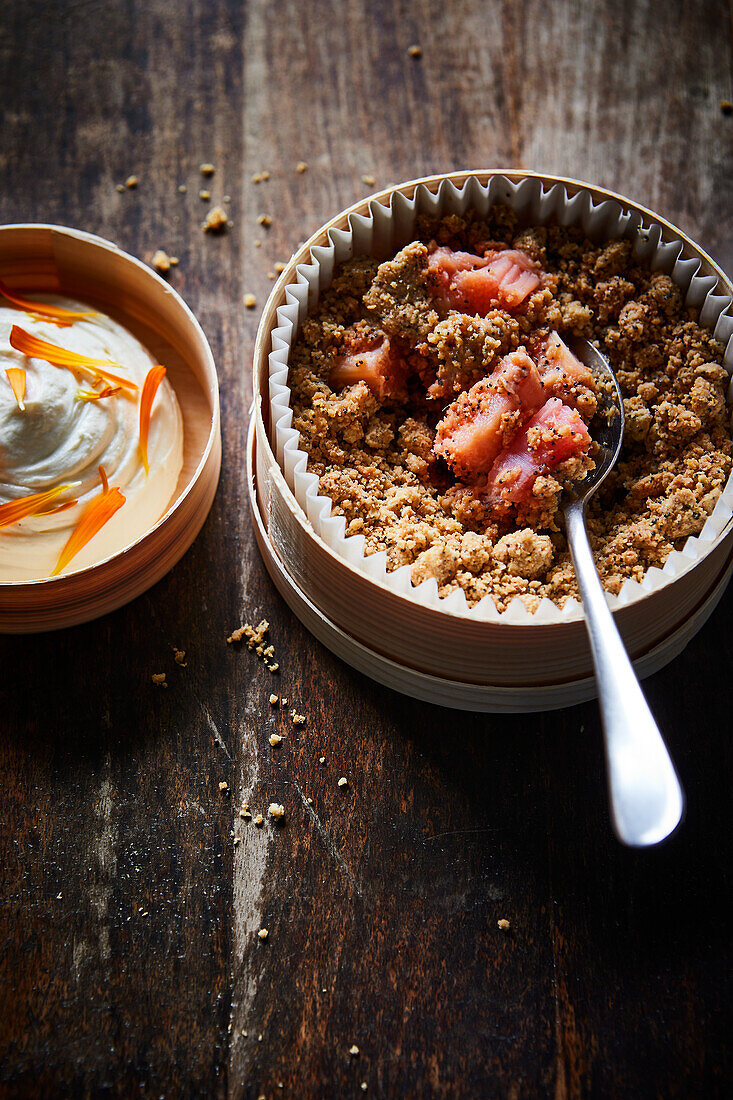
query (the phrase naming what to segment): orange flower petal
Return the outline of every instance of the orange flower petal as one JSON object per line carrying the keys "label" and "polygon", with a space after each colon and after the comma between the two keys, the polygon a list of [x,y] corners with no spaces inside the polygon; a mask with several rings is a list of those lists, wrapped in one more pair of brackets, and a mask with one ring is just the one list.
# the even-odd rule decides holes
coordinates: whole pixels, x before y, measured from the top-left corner
{"label": "orange flower petal", "polygon": [[36,513],[37,517],[42,517],[55,515],[67,510],[77,505],[78,503],[78,499],[73,499],[57,507],[41,512]]}
{"label": "orange flower petal", "polygon": [[109,485],[107,475],[104,466],[101,464],[98,468],[98,470],[102,484],[103,492],[106,493],[109,491]]}
{"label": "orange flower petal", "polygon": [[98,315],[96,311],[79,311],[71,310],[49,304],[32,301],[10,290],[0,278],[0,294],[17,307],[37,317],[55,321],[65,327],[72,324],[74,320],[78,320]]}
{"label": "orange flower petal", "polygon": [[12,325],[9,341],[13,348],[28,356],[42,359],[56,366],[74,370],[86,370],[94,376],[137,392],[139,387],[130,380],[111,373],[103,368],[107,366],[122,366],[122,364],[110,360],[96,359],[81,355],[32,335],[17,325]]}
{"label": "orange flower petal", "polygon": [[140,402],[139,425],[139,446],[141,459],[147,476],[149,472],[147,449],[148,436],[153,402],[158,388],[166,373],[166,368],[160,364],[149,370],[144,383]]}
{"label": "orange flower petal", "polygon": [[57,576],[101,529],[123,505],[126,499],[118,487],[107,490],[103,489],[102,493],[88,504],[77,525],[67,541],[50,576]]}
{"label": "orange flower petal", "polygon": [[65,484],[49,490],[28,495],[0,505],[0,527],[8,526],[24,518],[41,513],[45,510],[47,505],[73,486]]}
{"label": "orange flower petal", "polygon": [[76,401],[92,402],[119,395],[122,391],[122,386],[108,386],[100,391],[87,391],[81,390],[76,396]]}
{"label": "orange flower petal", "polygon": [[26,388],[26,371],[22,368],[7,368],[5,372],[14,394],[18,406],[21,411],[25,411],[24,399]]}

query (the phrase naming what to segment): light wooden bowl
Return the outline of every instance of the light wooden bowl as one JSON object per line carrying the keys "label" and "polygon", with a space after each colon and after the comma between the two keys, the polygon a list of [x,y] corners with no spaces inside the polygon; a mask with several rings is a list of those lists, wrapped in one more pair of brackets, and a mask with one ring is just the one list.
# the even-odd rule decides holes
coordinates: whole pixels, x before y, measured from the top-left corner
{"label": "light wooden bowl", "polygon": [[[291,604],[312,630],[314,620],[303,612],[303,597],[325,620],[372,656],[362,660],[357,649],[346,659],[375,679],[375,657],[392,663],[390,686],[427,699],[431,696],[415,687],[427,677],[453,684],[462,698],[478,698],[474,689],[497,693],[513,700],[510,709],[520,709],[523,691],[529,704],[531,696],[556,706],[579,701],[592,687],[592,666],[583,615],[552,624],[496,622],[487,622],[423,604],[384,586],[334,552],[316,533],[288,485],[269,442],[268,358],[279,307],[285,303],[286,287],[297,279],[296,266],[309,261],[311,247],[325,244],[329,230],[347,228],[350,216],[367,213],[371,202],[387,203],[394,190],[411,197],[421,183],[434,192],[446,178],[460,187],[472,175],[484,183],[497,174],[517,182],[530,176],[548,186],[562,182],[570,195],[585,190],[596,203],[609,198],[661,227],[664,238],[684,241],[684,255],[700,259],[703,273],[713,276],[733,295],[733,285],[715,263],[677,228],[650,211],[618,195],[573,180],[500,170],[454,173],[413,181],[368,197],[336,216],[319,230],[294,255],[275,286],[261,318],[254,355],[254,409],[253,470],[258,518],[264,532],[266,562],[271,549],[278,560],[272,574],[282,568],[300,597]],[[706,611],[727,582],[733,545],[733,526],[712,543],[709,552],[692,567],[659,589],[615,610],[615,619],[633,659],[661,653],[667,659],[676,654],[675,640],[684,645],[707,617]],[[654,659],[649,667],[662,667]]]}
{"label": "light wooden bowl", "polygon": [[91,620],[123,605],[154,585],[177,563],[196,537],[211,507],[219,477],[221,450],[218,380],[211,351],[199,323],[179,295],[152,270],[111,243],[90,234],[54,225],[22,224],[0,226],[0,273],[9,286],[32,292],[62,293],[92,304],[126,326],[167,370],[183,416],[183,465],[172,502],[163,516],[147,533],[122,550],[91,567],[68,575],[28,582],[0,584],[0,633],[27,633],[60,628]]}

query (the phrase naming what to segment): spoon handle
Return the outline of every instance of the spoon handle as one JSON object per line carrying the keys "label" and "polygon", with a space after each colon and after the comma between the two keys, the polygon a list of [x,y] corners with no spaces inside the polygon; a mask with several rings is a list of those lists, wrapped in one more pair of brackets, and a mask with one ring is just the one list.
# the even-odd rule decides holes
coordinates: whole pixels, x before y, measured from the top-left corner
{"label": "spoon handle", "polygon": [[593,557],[585,525],[584,502],[575,499],[565,506],[567,536],[581,595],[594,665],[605,741],[607,772],[614,828],[620,840],[629,846],[644,847],[658,843],[671,833],[681,819],[684,808],[684,796],[673,764],[647,703],[609,608]]}

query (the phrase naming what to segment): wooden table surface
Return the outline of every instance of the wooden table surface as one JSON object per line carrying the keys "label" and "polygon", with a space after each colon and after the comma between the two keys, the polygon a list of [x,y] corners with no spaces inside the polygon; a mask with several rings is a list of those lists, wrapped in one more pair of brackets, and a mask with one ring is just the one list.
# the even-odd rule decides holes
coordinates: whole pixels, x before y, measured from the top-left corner
{"label": "wooden table surface", "polygon": [[[170,280],[196,312],[212,345],[222,384],[224,461],[218,496],[204,530],[179,566],[149,593],[108,618],[63,633],[0,639],[0,892],[0,1091],[3,1096],[298,1097],[712,1097],[730,1094],[729,919],[731,590],[684,654],[647,682],[648,696],[669,741],[690,801],[686,822],[666,846],[645,853],[622,850],[609,831],[598,715],[594,703],[542,716],[490,717],[443,710],[391,693],[344,666],[308,635],[274,591],[253,543],[244,472],[253,339],[275,265],[332,214],[376,187],[438,170],[504,165],[569,175],[622,191],[681,225],[730,272],[733,121],[720,108],[731,95],[730,12],[724,0],[587,0],[373,0],[76,0],[5,0],[0,13],[0,221],[52,221],[96,232],[147,260],[161,247],[181,258]],[[276,676],[225,637],[242,622],[267,617],[281,670]],[[199,164],[213,162],[212,200],[228,195],[232,227],[221,238],[202,234]],[[237,817],[243,797],[257,813],[274,800],[286,806],[285,825],[258,827]],[[267,701],[273,689],[308,717],[299,730]],[[134,172],[140,186],[119,194],[115,186]],[[173,646],[187,650],[187,668],[174,664]],[[150,682],[159,670],[168,675],[167,691]],[[256,310],[241,307],[247,292],[257,295]]]}

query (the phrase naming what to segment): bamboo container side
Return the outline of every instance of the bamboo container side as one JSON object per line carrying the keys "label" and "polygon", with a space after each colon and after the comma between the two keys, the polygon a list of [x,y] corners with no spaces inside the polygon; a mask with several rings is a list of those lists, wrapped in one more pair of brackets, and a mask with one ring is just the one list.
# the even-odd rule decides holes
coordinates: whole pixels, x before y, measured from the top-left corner
{"label": "bamboo container side", "polygon": [[[309,261],[312,247],[327,241],[330,230],[347,228],[352,215],[367,214],[373,202],[386,203],[395,189],[410,198],[421,183],[434,192],[446,178],[460,188],[473,175],[483,184],[498,173],[516,182],[528,177],[547,184],[564,183],[570,196],[585,190],[596,203],[610,198],[661,226],[665,236],[683,241],[682,258],[700,259],[702,273],[716,277],[733,296],[733,285],[716,263],[688,237],[656,213],[613,193],[563,178],[499,169],[430,176],[369,196],[335,216],[302,245],[284,269],[267,302],[260,321],[254,352],[254,469],[258,507],[270,550],[274,552],[300,595],[296,602],[310,601],[325,618],[375,657],[391,660],[421,676],[438,677],[493,689],[520,690],[524,684],[542,688],[592,677],[592,665],[582,613],[556,623],[534,624],[530,616],[518,623],[484,621],[429,606],[378,583],[334,552],[315,532],[285,480],[269,442],[269,355],[279,307],[285,304],[287,285],[296,281],[298,265]],[[716,537],[707,554],[662,587],[614,610],[615,619],[632,657],[641,657],[686,632],[684,623],[702,625],[701,611],[716,585],[727,583],[727,564],[733,552],[733,526]]]}
{"label": "bamboo container side", "polygon": [[151,587],[182,557],[197,535],[213,502],[221,464],[220,412],[217,374],[209,345],[195,317],[177,293],[150,268],[103,239],[65,227],[32,224],[0,226],[0,272],[8,284],[32,292],[62,293],[95,305],[125,326],[166,368],[183,417],[183,465],[175,491],[166,512],[147,533],[123,549],[91,567],[60,577],[0,585],[0,632],[19,633],[56,629],[84,622],[114,610]]}

